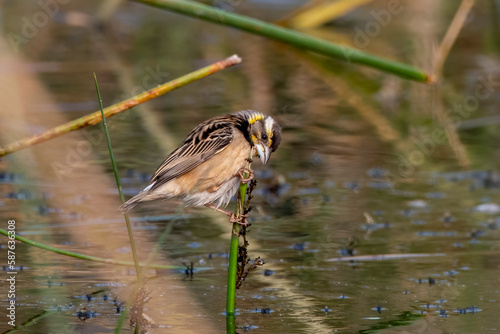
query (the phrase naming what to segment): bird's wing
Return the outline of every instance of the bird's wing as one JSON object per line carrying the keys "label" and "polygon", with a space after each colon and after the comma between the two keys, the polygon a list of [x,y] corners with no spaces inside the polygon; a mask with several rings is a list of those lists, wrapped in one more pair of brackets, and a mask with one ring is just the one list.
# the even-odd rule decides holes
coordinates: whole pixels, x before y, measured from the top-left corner
{"label": "bird's wing", "polygon": [[213,122],[211,123],[202,123],[190,133],[181,146],[169,155],[163,163],[159,166],[151,180],[150,185],[147,189],[150,191],[156,189],[167,182],[184,174],[192,170],[215,155],[220,152],[230,144],[233,138],[233,127],[228,122]]}

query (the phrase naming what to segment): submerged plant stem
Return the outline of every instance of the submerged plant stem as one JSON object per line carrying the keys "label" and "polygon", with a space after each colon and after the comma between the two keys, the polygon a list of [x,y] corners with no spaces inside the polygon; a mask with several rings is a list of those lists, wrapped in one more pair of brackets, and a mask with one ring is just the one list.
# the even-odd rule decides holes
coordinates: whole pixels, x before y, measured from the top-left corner
{"label": "submerged plant stem", "polygon": [[270,23],[218,9],[194,1],[178,0],[133,0],[144,4],[220,24],[233,27],[248,32],[276,40],[307,50],[330,57],[336,58],[345,61],[366,65],[384,71],[395,74],[404,78],[424,82],[430,82],[431,78],[421,70],[413,66],[405,64],[389,59],[369,54],[361,51],[357,49],[324,40]]}

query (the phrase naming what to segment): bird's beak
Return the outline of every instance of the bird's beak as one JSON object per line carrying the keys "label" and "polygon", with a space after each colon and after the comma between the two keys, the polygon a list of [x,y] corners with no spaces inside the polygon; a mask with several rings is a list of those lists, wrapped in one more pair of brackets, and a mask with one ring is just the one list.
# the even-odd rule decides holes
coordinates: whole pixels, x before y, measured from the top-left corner
{"label": "bird's beak", "polygon": [[267,163],[269,160],[271,152],[270,148],[260,143],[258,144],[256,144],[255,147],[257,151],[259,157],[264,164],[268,164]]}

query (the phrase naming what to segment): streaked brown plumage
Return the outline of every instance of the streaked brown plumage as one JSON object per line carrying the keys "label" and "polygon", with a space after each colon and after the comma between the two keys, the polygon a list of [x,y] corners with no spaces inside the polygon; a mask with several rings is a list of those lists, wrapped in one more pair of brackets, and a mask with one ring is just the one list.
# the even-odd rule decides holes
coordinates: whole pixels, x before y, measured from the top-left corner
{"label": "streaked brown plumage", "polygon": [[221,206],[225,206],[236,192],[240,182],[239,171],[245,167],[248,159],[255,155],[259,156],[263,163],[267,163],[271,153],[277,149],[281,140],[281,127],[273,118],[252,110],[245,110],[236,113],[218,116],[203,122],[190,132],[179,148],[172,152],[158,168],[146,188],[121,206],[120,211],[127,212],[141,202],[159,199],[168,199],[175,198],[182,199],[186,205],[200,206],[205,205],[217,208]]}

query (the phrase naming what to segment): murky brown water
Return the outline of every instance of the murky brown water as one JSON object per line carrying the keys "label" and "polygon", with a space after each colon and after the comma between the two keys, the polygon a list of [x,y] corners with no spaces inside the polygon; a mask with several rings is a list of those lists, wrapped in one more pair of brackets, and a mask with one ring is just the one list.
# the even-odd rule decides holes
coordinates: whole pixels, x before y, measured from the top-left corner
{"label": "murky brown water", "polygon": [[[126,195],[133,195],[143,188],[155,168],[195,125],[209,117],[250,107],[275,116],[285,127],[283,142],[268,166],[254,165],[258,182],[251,215],[250,256],[265,258],[266,265],[251,274],[236,297],[238,332],[281,333],[491,333],[499,328],[499,251],[500,201],[498,108],[500,100],[498,2],[478,0],[444,67],[445,80],[436,87],[410,82],[364,67],[326,59],[238,31],[126,2],[117,8],[102,28],[92,25],[100,1],[60,3],[53,16],[23,40],[12,40],[12,36],[25,36],[25,24],[43,10],[37,2],[5,1],[2,5],[2,39],[0,43],[1,145],[95,111],[98,106],[91,72],[97,73],[105,106],[235,53],[241,55],[244,64],[218,73],[109,120],[112,142]],[[0,228],[7,229],[8,220],[15,220],[18,235],[67,250],[117,260],[132,261],[125,223],[117,211],[119,202],[101,126],[95,126],[0,159]],[[185,279],[184,270],[149,270],[147,286],[152,296],[144,311],[159,327],[154,333],[224,333],[225,286],[230,227],[225,217],[204,208],[179,210],[174,202],[140,208],[133,216],[134,232],[141,259],[145,262],[164,229],[171,229],[152,262],[183,267],[193,261],[195,269],[193,280]],[[74,259],[18,243],[16,247],[16,325],[36,319],[19,333],[112,333],[135,280],[134,268],[113,266]],[[355,45],[365,51],[427,67],[456,10],[457,4],[428,1],[405,3],[403,11],[366,44]],[[350,44],[356,43],[356,32],[374,19],[370,11],[385,9],[385,1],[376,1],[310,33]],[[283,17],[301,3],[225,2],[237,12],[273,21]],[[7,331],[7,285],[2,282],[0,302],[0,330]],[[2,264],[7,266],[7,238],[1,237]],[[76,313],[84,306],[87,320],[81,322]],[[450,119],[460,127],[446,126]]]}

